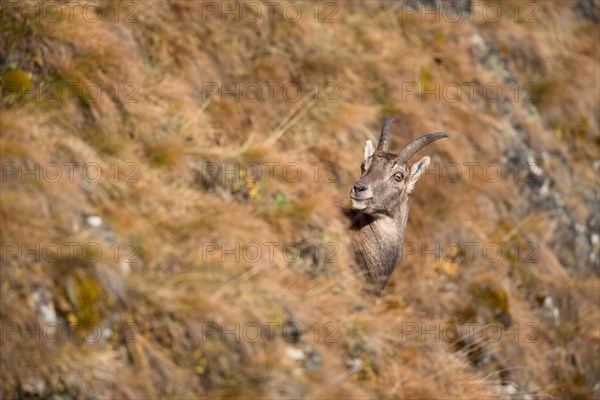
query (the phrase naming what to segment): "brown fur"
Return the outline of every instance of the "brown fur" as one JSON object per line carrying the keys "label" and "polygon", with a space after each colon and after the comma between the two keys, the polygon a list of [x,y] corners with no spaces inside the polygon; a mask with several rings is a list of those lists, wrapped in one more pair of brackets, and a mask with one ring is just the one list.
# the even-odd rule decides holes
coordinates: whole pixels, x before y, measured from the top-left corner
{"label": "brown fur", "polygon": [[352,188],[350,196],[353,201],[352,209],[346,210],[346,214],[351,220],[350,233],[360,276],[368,283],[369,289],[378,294],[383,290],[402,254],[405,233],[409,209],[408,198],[420,176],[429,163],[429,157],[424,157],[410,169],[406,163],[414,153],[426,145],[448,135],[439,133],[424,136],[412,142],[397,154],[386,152],[389,145],[389,130],[392,119],[387,119],[383,125],[377,149],[373,154],[369,154],[370,143],[365,150],[366,158],[361,166],[362,175]]}

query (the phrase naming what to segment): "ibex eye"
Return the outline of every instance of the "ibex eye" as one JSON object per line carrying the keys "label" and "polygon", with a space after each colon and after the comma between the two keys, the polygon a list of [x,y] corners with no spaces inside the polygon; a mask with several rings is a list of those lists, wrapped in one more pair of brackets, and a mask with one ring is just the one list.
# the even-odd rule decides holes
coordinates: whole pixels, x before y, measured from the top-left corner
{"label": "ibex eye", "polygon": [[399,182],[403,180],[404,179],[404,175],[401,173],[398,173],[394,174],[394,176],[395,180]]}

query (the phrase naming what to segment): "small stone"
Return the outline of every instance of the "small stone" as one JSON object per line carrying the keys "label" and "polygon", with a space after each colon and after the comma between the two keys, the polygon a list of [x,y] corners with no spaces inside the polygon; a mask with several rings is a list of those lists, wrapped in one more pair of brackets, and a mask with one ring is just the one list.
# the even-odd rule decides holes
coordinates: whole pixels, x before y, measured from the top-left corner
{"label": "small stone", "polygon": [[291,359],[295,361],[300,361],[305,359],[305,355],[303,351],[300,349],[292,347],[288,347],[286,351],[287,356]]}
{"label": "small stone", "polygon": [[122,260],[121,260],[119,264],[119,268],[121,272],[124,276],[127,276],[130,272],[131,268],[130,267],[130,262],[124,259]]}
{"label": "small stone", "polygon": [[110,339],[113,334],[113,330],[109,328],[104,328],[102,331],[102,335],[104,338],[105,339]]}
{"label": "small stone", "polygon": [[43,398],[46,393],[46,384],[41,378],[35,377],[31,377],[24,380],[21,385],[21,389],[22,393],[32,397]]}
{"label": "small stone", "polygon": [[515,383],[509,382],[509,383],[502,385],[502,392],[506,395],[511,396],[511,397],[518,393],[519,389],[517,385]]}
{"label": "small stone", "polygon": [[91,227],[97,227],[101,226],[103,222],[101,217],[92,215],[88,216],[87,216],[85,220],[86,224]]}
{"label": "small stone", "polygon": [[554,303],[552,297],[550,296],[546,296],[543,301],[543,306],[548,309],[552,309],[554,307]]}
{"label": "small stone", "polygon": [[56,323],[58,319],[57,320],[57,316],[52,295],[47,289],[43,288],[36,288],[32,295],[33,305],[39,316],[41,320],[51,323]]}
{"label": "small stone", "polygon": [[350,373],[355,373],[361,371],[363,367],[363,361],[359,358],[352,358],[354,359],[350,359],[347,363],[348,369]]}
{"label": "small stone", "polygon": [[317,350],[313,348],[309,348],[305,355],[304,366],[306,370],[311,371],[317,370],[321,368],[322,364],[322,362],[320,354]]}

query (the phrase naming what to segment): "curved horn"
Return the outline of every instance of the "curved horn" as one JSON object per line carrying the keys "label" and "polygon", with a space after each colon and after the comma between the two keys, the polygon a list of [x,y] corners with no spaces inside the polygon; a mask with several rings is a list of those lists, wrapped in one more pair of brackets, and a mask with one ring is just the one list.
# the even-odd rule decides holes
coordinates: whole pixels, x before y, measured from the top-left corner
{"label": "curved horn", "polygon": [[393,118],[390,118],[386,119],[383,125],[378,143],[377,147],[377,151],[387,151],[389,147],[390,141],[390,129],[391,123],[392,123],[396,120]]}
{"label": "curved horn", "polygon": [[446,138],[449,136],[445,133],[439,132],[425,135],[415,140],[403,148],[398,154],[398,159],[403,162],[407,161],[418,151],[427,145],[439,139]]}

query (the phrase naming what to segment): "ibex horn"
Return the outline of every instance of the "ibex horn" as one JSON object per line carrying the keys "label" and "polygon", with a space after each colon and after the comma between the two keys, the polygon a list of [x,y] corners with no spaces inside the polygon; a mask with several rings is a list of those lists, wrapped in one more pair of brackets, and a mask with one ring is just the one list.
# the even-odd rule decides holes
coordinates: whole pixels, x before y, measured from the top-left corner
{"label": "ibex horn", "polygon": [[403,162],[407,161],[418,151],[427,145],[439,139],[446,138],[449,136],[445,133],[439,132],[425,135],[415,140],[406,146],[400,151],[398,155],[398,159]]}
{"label": "ibex horn", "polygon": [[396,120],[393,118],[389,118],[385,120],[385,121],[382,128],[379,140],[377,147],[377,151],[388,151],[390,142],[390,129],[391,123],[392,123]]}

